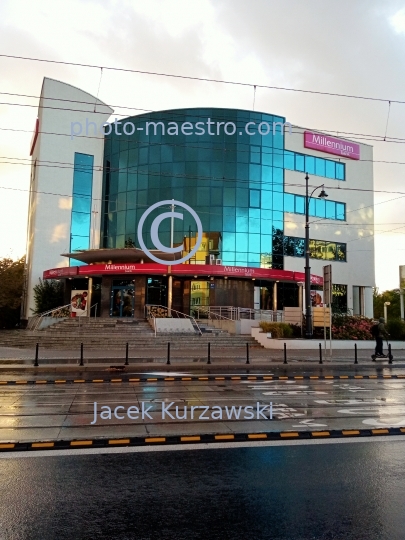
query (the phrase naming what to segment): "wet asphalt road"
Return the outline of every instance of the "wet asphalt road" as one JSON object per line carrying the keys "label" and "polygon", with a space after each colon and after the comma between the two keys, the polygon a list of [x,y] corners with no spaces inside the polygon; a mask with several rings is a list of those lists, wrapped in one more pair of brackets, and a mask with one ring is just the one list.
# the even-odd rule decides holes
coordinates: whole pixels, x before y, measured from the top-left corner
{"label": "wet asphalt road", "polygon": [[[405,379],[345,379],[338,375],[334,379],[312,380],[308,379],[268,380],[221,380],[220,375],[214,380],[204,380],[133,382],[124,381],[115,383],[9,384],[0,386],[0,442],[63,440],[103,437],[131,437],[184,435],[210,433],[254,433],[291,430],[296,431],[398,427],[405,427]],[[135,419],[127,415],[128,408],[135,405],[140,411],[143,405],[150,412]],[[272,420],[257,414],[257,402],[262,406],[272,404]],[[244,410],[245,406],[254,406],[254,418],[247,419]],[[170,412],[163,419],[162,410],[163,406]],[[201,419],[202,405],[209,409]],[[222,413],[211,416],[214,407]],[[113,410],[120,407],[116,418]],[[97,402],[97,416],[93,413]],[[196,407],[192,418],[191,407]],[[236,412],[242,407],[239,418]],[[101,410],[108,411],[101,417]],[[263,414],[269,416],[269,408]]]}
{"label": "wet asphalt road", "polygon": [[0,540],[171,540],[226,539],[259,540],[403,540],[405,528],[405,473],[404,460],[405,442],[392,440],[304,446],[259,447],[138,453],[134,454],[66,456],[56,457],[30,457],[0,460]]}

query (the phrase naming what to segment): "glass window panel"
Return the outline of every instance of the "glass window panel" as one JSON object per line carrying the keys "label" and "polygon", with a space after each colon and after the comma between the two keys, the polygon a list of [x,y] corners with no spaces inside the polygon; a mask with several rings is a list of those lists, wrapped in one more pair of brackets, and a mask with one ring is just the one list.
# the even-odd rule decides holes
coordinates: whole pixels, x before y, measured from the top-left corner
{"label": "glass window panel", "polygon": [[262,153],[262,164],[268,166],[272,166],[273,164],[273,154],[271,149],[269,148],[265,148]]}
{"label": "glass window panel", "polygon": [[[198,187],[197,190],[197,199],[200,205],[209,205],[210,203],[210,189],[207,187]],[[176,198],[174,194],[173,192],[173,197]],[[182,199],[177,199],[180,200]]]}
{"label": "glass window panel", "polygon": [[284,154],[284,168],[291,170],[295,170],[295,165],[294,154],[293,152],[285,151]]}
{"label": "glass window panel", "polygon": [[294,256],[294,249],[295,239],[292,237],[285,236],[283,240],[283,252],[285,256]]}
{"label": "glass window panel", "polygon": [[117,203],[117,211],[121,211],[126,209],[126,192],[124,192],[118,194]]}
{"label": "glass window panel", "polygon": [[263,235],[262,233],[261,238],[261,252],[264,253],[271,253],[272,249],[272,239],[271,235]]}
{"label": "glass window panel", "polygon": [[305,156],[305,172],[309,173],[310,174],[315,174],[315,158],[311,156]]}
{"label": "glass window panel", "polygon": [[129,172],[128,175],[128,180],[127,189],[129,190],[133,190],[137,189],[137,173]]}
{"label": "glass window panel", "polygon": [[239,207],[247,207],[249,202],[248,195],[248,190],[244,188],[238,188],[240,187],[236,188],[236,206]]}
{"label": "glass window panel", "polygon": [[[315,199],[311,198],[309,202],[309,215],[312,216],[316,216],[315,209]],[[305,197],[304,200],[305,202]]]}
{"label": "glass window panel", "polygon": [[237,175],[236,179],[242,181],[247,181],[249,178],[249,165],[244,163],[239,163],[238,161],[237,166]]}
{"label": "glass window panel", "polygon": [[250,149],[250,162],[252,163],[256,163],[260,164],[260,147],[258,146],[251,146]]}
{"label": "glass window panel", "polygon": [[277,149],[275,149],[273,153],[273,166],[282,168],[284,166],[283,153],[281,150]]}
{"label": "glass window panel", "polygon": [[327,202],[323,199],[317,198],[315,199],[316,203],[316,214],[314,214],[318,217],[325,218],[326,211],[325,206],[326,208],[325,202]]}
{"label": "glass window panel", "polygon": [[[252,254],[259,254],[260,252],[260,235],[258,234],[249,234],[249,252]],[[258,260],[257,256],[254,260],[254,261],[258,261]]]}
{"label": "glass window panel", "polygon": [[235,235],[236,246],[237,252],[237,258],[241,259],[242,254],[247,252],[248,248],[248,234],[243,232],[237,232]]}
{"label": "glass window panel", "polygon": [[236,201],[235,194],[235,189],[233,188],[229,188],[225,187],[223,191],[224,202],[224,206],[235,206]]}
{"label": "glass window panel", "polygon": [[262,185],[267,184],[271,184],[273,179],[273,171],[272,167],[264,166],[262,166],[261,174],[262,176]]}
{"label": "glass window panel", "polygon": [[[126,234],[128,234],[133,233],[136,229],[136,211],[134,210],[130,210],[126,212],[125,221],[125,230]],[[135,240],[134,238],[131,239]]]}
{"label": "glass window panel", "polygon": [[283,169],[275,168],[273,168],[273,189],[276,191],[282,191],[283,187],[284,180]]}
{"label": "glass window panel", "polygon": [[249,169],[249,180],[256,182],[260,182],[261,178],[261,166],[257,164],[250,164]]}
{"label": "glass window panel", "polygon": [[71,225],[71,235],[76,236],[89,236],[90,228],[90,213],[82,213],[72,212]]}
{"label": "glass window panel", "polygon": [[117,212],[117,234],[120,235],[124,235],[125,233],[125,222],[126,212]]}
{"label": "glass window panel", "polygon": [[261,226],[260,219],[260,210],[254,208],[250,208],[249,211],[249,232],[252,233],[260,233],[260,224]]}
{"label": "glass window panel", "polygon": [[235,250],[235,235],[236,234],[227,232],[223,234],[222,244],[222,248],[223,252],[234,252]]}
{"label": "glass window panel", "polygon": [[344,164],[340,163],[336,163],[336,179],[341,180],[345,180],[345,168]]}
{"label": "glass window panel", "polygon": [[241,215],[237,213],[236,218],[236,231],[239,232],[248,232],[248,216],[247,214],[243,215]]}
{"label": "glass window panel", "polygon": [[148,147],[140,147],[139,149],[138,162],[140,165],[144,165],[148,163]]}
{"label": "glass window panel", "polygon": [[301,214],[305,214],[305,198],[302,196],[295,195],[295,212]]}
{"label": "glass window panel", "polygon": [[274,210],[281,211],[282,213],[284,209],[283,204],[283,195],[282,193],[274,192],[273,195],[273,206]]}
{"label": "glass window panel", "polygon": [[305,172],[305,160],[304,155],[299,154],[295,154],[295,169],[296,171]]}
{"label": "glass window panel", "polygon": [[329,178],[335,179],[336,175],[335,166],[335,162],[328,160],[326,160],[326,177]]}
{"label": "glass window panel", "polygon": [[70,252],[82,250],[89,249],[89,238],[88,236],[84,237],[78,236],[73,236],[71,237],[70,248]]}
{"label": "glass window panel", "polygon": [[295,238],[294,249],[294,256],[299,257],[304,257],[305,255],[305,240],[302,238]]}
{"label": "glass window panel", "polygon": [[345,221],[345,209],[346,205],[344,203],[340,203],[336,202],[336,219],[339,220]]}
{"label": "glass window panel", "polygon": [[325,160],[320,158],[315,158],[315,174],[319,176],[325,176]]}
{"label": "glass window panel", "polygon": [[271,210],[273,205],[272,204],[272,191],[263,190],[261,193],[261,208],[264,209],[269,209]]}
{"label": "glass window panel", "polygon": [[260,191],[258,190],[250,189],[249,192],[249,206],[255,208],[260,208]]}
{"label": "glass window panel", "polygon": [[336,213],[335,215],[336,209],[336,203],[333,201],[329,201],[327,200],[325,201],[326,205],[326,218],[329,219],[336,219]]}
{"label": "glass window panel", "polygon": [[284,196],[284,211],[286,212],[290,212],[294,213],[295,209],[294,201],[295,199],[294,195],[292,194],[285,193]]}
{"label": "glass window panel", "polygon": [[76,195],[74,196],[73,197],[72,206],[72,210],[75,212],[81,212],[88,213],[90,210],[89,198]]}
{"label": "glass window panel", "polygon": [[212,188],[211,189],[211,205],[214,206],[221,206],[222,208],[223,203],[222,199],[223,195],[223,191],[222,188],[214,187]]}
{"label": "glass window panel", "polygon": [[129,191],[131,192],[127,192],[127,209],[135,209],[136,207],[136,191]]}

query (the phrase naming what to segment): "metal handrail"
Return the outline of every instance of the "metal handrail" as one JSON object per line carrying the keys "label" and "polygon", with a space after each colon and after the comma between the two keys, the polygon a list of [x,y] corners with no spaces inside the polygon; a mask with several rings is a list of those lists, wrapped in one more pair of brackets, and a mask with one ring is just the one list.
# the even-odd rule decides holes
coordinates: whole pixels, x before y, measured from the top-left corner
{"label": "metal handrail", "polygon": [[231,318],[227,317],[210,310],[210,306],[204,306],[202,307],[193,307],[193,309],[197,311],[197,319],[200,320],[200,311],[203,315],[204,313],[206,314],[208,319],[212,319],[213,317],[211,316],[214,316],[216,320],[232,320]]}
{"label": "metal handrail", "polygon": [[[69,312],[71,307],[70,303],[63,306],[60,306],[44,312],[36,315],[29,322],[27,326],[27,330],[30,330],[35,331],[38,327],[42,318],[49,315],[50,314],[60,311],[64,309],[69,309]],[[60,318],[58,317],[56,316],[56,318]]]}
{"label": "metal handrail", "polygon": [[[239,320],[243,319],[258,320],[269,320],[275,322],[282,322],[284,316],[282,310],[266,310],[228,306],[207,306],[199,308],[193,308],[204,312],[210,316],[215,315],[228,320]],[[227,316],[223,316],[224,312]]]}
{"label": "metal handrail", "polygon": [[177,318],[189,318],[192,322],[193,326],[197,327],[199,334],[202,335],[202,332],[199,326],[194,317],[191,316],[168,307],[160,305],[150,305],[148,303],[145,307],[145,318],[154,318],[155,337],[156,335],[156,316],[152,313],[150,308],[159,308],[165,310],[169,318],[174,318],[172,313],[176,313]]}
{"label": "metal handrail", "polygon": [[[98,302],[89,307],[90,315],[91,318],[91,311],[94,306],[96,306],[95,314],[94,316],[96,319],[97,315],[97,310]],[[89,316],[87,314],[88,311],[87,306],[85,310],[86,315],[82,315],[82,316],[78,317],[79,321],[79,329],[80,327],[80,322],[82,317],[85,316],[85,317]]]}

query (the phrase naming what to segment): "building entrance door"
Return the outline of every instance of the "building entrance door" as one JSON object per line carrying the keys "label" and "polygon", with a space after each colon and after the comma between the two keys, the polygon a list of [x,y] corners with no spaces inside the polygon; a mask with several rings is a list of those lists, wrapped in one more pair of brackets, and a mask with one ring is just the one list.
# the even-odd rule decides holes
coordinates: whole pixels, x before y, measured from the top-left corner
{"label": "building entrance door", "polygon": [[115,317],[134,317],[134,288],[133,284],[131,285],[113,285],[111,295],[110,316]]}

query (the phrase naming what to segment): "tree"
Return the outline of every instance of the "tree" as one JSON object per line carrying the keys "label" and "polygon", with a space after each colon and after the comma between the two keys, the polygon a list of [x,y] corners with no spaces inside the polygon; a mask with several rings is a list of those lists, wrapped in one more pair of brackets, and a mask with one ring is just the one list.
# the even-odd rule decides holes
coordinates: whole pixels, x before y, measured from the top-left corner
{"label": "tree", "polygon": [[384,316],[384,302],[390,302],[390,304],[387,308],[388,315],[388,319],[400,319],[400,290],[396,289],[384,291],[383,293],[379,293],[378,288],[376,288],[373,295],[374,317],[377,318]]}
{"label": "tree", "polygon": [[39,277],[39,284],[33,287],[34,293],[35,308],[34,314],[40,314],[58,307],[62,306],[64,302],[64,284],[62,281],[54,280],[41,280]]}
{"label": "tree", "polygon": [[0,328],[13,328],[19,324],[20,315],[21,299],[23,290],[23,286],[25,262],[25,256],[15,262],[10,258],[6,258],[0,259]]}

